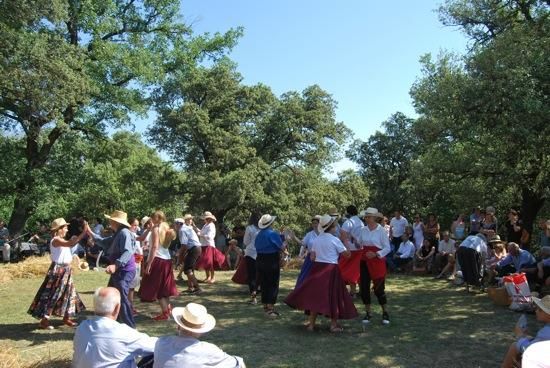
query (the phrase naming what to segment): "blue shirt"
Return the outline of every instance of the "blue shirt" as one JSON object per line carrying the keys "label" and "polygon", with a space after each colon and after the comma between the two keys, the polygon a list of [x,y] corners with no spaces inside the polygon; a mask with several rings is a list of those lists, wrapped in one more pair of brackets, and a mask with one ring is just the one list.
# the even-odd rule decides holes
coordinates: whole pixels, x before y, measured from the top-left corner
{"label": "blue shirt", "polygon": [[534,338],[529,338],[525,337],[521,338],[517,341],[516,346],[519,352],[523,353],[524,350],[531,345],[537,342],[550,340],[550,323],[546,323],[544,327],[539,330],[537,334]]}
{"label": "blue shirt", "polygon": [[271,254],[279,252],[283,246],[283,242],[279,233],[274,230],[270,227],[260,230],[255,240],[255,247],[258,254]]}
{"label": "blue shirt", "polygon": [[512,256],[512,254],[509,254],[503,259],[496,264],[497,268],[501,268],[510,264],[514,265],[516,271],[520,272],[521,268],[535,267],[536,263],[536,259],[534,258],[532,254],[525,250],[521,249],[520,248],[518,256]]}
{"label": "blue shirt", "polygon": [[134,237],[128,229],[120,226],[114,235],[104,238],[96,234],[92,233],[94,240],[104,249],[106,249],[107,255],[111,262],[117,266],[117,269],[122,269],[126,271],[136,270],[134,254],[135,252],[135,242]]}

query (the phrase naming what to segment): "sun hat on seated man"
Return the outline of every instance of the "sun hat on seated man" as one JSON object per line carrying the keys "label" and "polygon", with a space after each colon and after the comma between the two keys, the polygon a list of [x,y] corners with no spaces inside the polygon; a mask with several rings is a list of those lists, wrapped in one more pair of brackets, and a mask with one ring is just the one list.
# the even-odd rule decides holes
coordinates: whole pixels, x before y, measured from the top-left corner
{"label": "sun hat on seated man", "polygon": [[216,320],[212,315],[207,313],[207,309],[202,305],[195,303],[190,303],[183,307],[177,307],[172,309],[172,315],[175,321],[181,329],[194,333],[202,334],[210,331],[216,326]]}

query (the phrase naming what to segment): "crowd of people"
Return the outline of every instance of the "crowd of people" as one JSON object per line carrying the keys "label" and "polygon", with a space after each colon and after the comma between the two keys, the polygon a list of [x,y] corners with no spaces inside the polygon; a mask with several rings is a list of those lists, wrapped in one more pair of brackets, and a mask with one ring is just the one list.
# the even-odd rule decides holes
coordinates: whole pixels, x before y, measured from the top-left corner
{"label": "crowd of people", "polygon": [[[180,294],[191,296],[203,293],[204,286],[215,282],[215,270],[236,269],[232,281],[248,286],[249,304],[261,304],[267,317],[276,319],[281,265],[289,252],[289,244],[296,243],[301,247],[298,256],[304,260],[295,287],[283,302],[306,313],[305,329],[315,332],[319,314],[330,319],[329,332],[338,333],[344,331],[338,320],[356,318],[359,314],[352,299],[359,295],[364,306],[363,326],[373,322],[371,288],[381,308],[381,324],[390,324],[386,279],[388,273],[395,272],[432,274],[435,279],[462,279],[468,291],[473,287],[484,287],[511,273],[524,272],[534,288],[550,287],[550,221],[540,221],[540,251],[537,258],[530,252],[518,212],[510,210],[500,235],[494,208],[475,208],[469,217],[458,215],[448,230],[441,229],[435,214],[429,214],[425,223],[419,214],[411,224],[398,209],[390,220],[373,207],[360,211],[351,204],[342,217],[334,207],[322,215],[311,216],[311,228],[301,240],[292,231],[275,229],[277,217],[269,214],[252,213],[247,227],[236,226],[230,238],[213,214],[207,211],[201,217],[201,229],[194,223],[195,217],[189,214],[168,223],[163,212],[158,211],[141,219],[128,219],[125,212],[117,211],[105,216],[110,225],[104,229],[101,219],[95,219],[91,225],[83,217],[69,224],[62,218],[54,220],[49,229],[51,233],[50,248],[51,266],[28,311],[34,317],[40,320],[39,328],[52,329],[51,316],[61,317],[65,325],[76,327],[75,317],[85,308],[73,283],[71,264],[77,244],[84,247],[84,256],[94,265],[101,265],[110,276],[107,288],[99,288],[94,296],[94,309],[98,318],[81,323],[76,332],[74,359],[78,367],[96,366],[83,361],[98,359],[133,361],[140,355],[142,366],[169,367],[205,358],[214,366],[243,367],[242,358],[227,355],[213,345],[199,342],[198,337],[214,327],[215,321],[201,304],[188,303],[186,307],[172,308],[171,299],[179,296],[175,280],[186,278],[187,289]],[[135,332],[135,294],[144,302],[158,302],[160,311],[152,320],[159,321],[174,318],[180,335],[157,339]],[[550,296],[534,300],[541,311],[541,321],[545,321]],[[93,350],[89,347],[96,334],[111,336],[115,341],[94,344]],[[224,247],[216,246],[220,231],[226,240]],[[535,341],[550,339],[547,332],[537,334]],[[204,270],[205,278],[200,282],[196,274],[197,270]],[[509,352],[516,360],[522,348]],[[169,346],[158,342],[169,341]]]}

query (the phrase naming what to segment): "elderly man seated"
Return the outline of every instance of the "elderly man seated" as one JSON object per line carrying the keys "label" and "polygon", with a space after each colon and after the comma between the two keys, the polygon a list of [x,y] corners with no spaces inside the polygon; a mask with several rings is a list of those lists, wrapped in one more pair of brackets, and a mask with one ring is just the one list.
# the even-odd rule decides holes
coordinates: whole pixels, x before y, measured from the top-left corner
{"label": "elderly man seated", "polygon": [[201,341],[199,339],[201,335],[208,332],[214,328],[216,321],[212,315],[208,314],[206,308],[200,304],[190,303],[185,307],[177,307],[172,310],[172,315],[177,325],[178,332],[178,336],[168,336],[160,337],[155,346],[154,353],[155,359],[154,364],[154,368],[175,368],[179,367],[192,368],[210,367],[223,368],[246,368],[242,358],[229,355],[213,344]]}
{"label": "elderly man seated", "polygon": [[455,240],[450,238],[450,234],[449,231],[445,231],[442,233],[443,239],[439,241],[438,246],[438,251],[435,258],[436,270],[440,273],[434,278],[438,279],[443,278],[448,271],[452,277],[454,277],[455,271],[455,262],[456,244]]}
{"label": "elderly man seated", "polygon": [[[85,321],[77,328],[74,339],[74,352],[72,366],[80,368],[119,367],[129,368],[140,367],[150,367],[152,362],[152,355],[157,338],[151,337],[132,328],[116,321],[120,310],[121,300],[119,291],[111,287],[103,287],[96,290],[94,294],[94,309],[97,317]],[[137,357],[144,357],[137,365],[136,361]]]}
{"label": "elderly man seated", "polygon": [[509,242],[507,246],[508,255],[503,259],[495,264],[495,269],[501,277],[513,273],[517,273],[521,272],[526,273],[526,276],[529,282],[535,282],[537,277],[537,264],[536,260],[532,254],[526,250],[521,249],[517,243]]}

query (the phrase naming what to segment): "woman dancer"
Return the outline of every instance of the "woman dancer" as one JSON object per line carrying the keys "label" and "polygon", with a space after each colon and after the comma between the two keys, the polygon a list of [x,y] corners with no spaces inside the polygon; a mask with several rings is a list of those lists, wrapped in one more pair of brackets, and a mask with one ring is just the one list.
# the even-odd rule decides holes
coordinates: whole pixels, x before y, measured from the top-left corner
{"label": "woman dancer", "polygon": [[257,254],[255,246],[255,240],[257,235],[260,230],[258,227],[258,222],[260,218],[260,213],[252,213],[249,219],[249,224],[246,228],[243,243],[245,246],[244,255],[245,253],[244,262],[240,262],[236,272],[232,277],[232,281],[238,284],[247,284],[249,287],[250,299],[249,303],[253,305],[257,305],[257,299],[256,299],[258,283],[257,281],[256,264],[256,260]]}
{"label": "woman dancer", "polygon": [[343,332],[343,328],[338,325],[338,319],[354,319],[358,314],[341,276],[338,261],[339,256],[350,257],[351,253],[338,238],[334,236],[336,229],[336,218],[324,214],[319,223],[319,236],[313,241],[310,254],[313,263],[310,271],[302,283],[289,294],[284,302],[293,308],[303,310],[309,313],[309,322],[306,328],[310,331],[314,330],[317,316],[321,314],[331,318],[330,331],[334,333]]}
{"label": "woman dancer", "polygon": [[307,233],[304,238],[300,243],[302,244],[300,251],[300,257],[304,259],[299,276],[298,276],[295,287],[296,288],[303,282],[310,270],[313,264],[313,262],[309,256],[313,242],[320,234],[319,229],[319,221],[322,216],[316,215],[311,220],[311,228],[312,230]]}
{"label": "woman dancer", "polygon": [[385,231],[375,220],[379,215],[377,208],[368,208],[364,213],[366,226],[362,227],[358,240],[363,250],[364,254],[360,264],[360,287],[361,295],[366,311],[365,317],[363,319],[364,324],[369,323],[372,317],[371,310],[370,284],[373,283],[374,293],[377,297],[383,311],[382,318],[382,324],[390,324],[389,315],[387,311],[387,300],[385,290],[386,263],[385,258],[391,251],[389,240]]}
{"label": "woman dancer", "polygon": [[206,274],[206,279],[203,281],[211,284],[215,282],[215,278],[214,271],[215,267],[220,269],[223,267],[225,260],[225,255],[215,247],[216,228],[215,223],[217,220],[215,216],[210,212],[206,211],[203,216],[205,223],[201,230],[200,230],[193,224],[194,229],[197,233],[201,242],[201,256],[196,265],[197,269],[204,269]]}
{"label": "woman dancer", "polygon": [[54,329],[49,323],[50,316],[55,315],[63,318],[63,323],[68,326],[74,327],[78,324],[71,319],[77,314],[85,308],[75,287],[73,281],[71,264],[72,260],[71,247],[78,243],[84,237],[85,231],[69,240],[64,239],[68,230],[68,223],[62,218],[58,218],[53,221],[51,225],[52,237],[50,244],[50,256],[52,262],[45,278],[34,299],[29,308],[28,313],[34,317],[40,319],[40,328],[47,329]]}
{"label": "woman dancer", "polygon": [[170,317],[171,309],[169,302],[169,298],[178,294],[173,272],[172,259],[169,251],[169,247],[171,243],[176,237],[175,231],[165,222],[166,218],[162,211],[156,211],[151,217],[153,225],[150,248],[149,254],[145,265],[146,269],[141,285],[140,292],[140,297],[143,302],[150,302],[158,300],[161,308],[161,313],[153,318],[155,321],[165,320]]}

